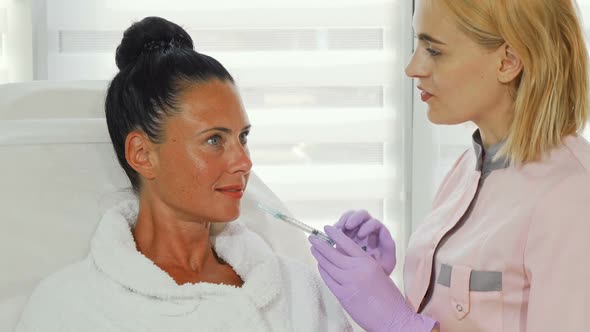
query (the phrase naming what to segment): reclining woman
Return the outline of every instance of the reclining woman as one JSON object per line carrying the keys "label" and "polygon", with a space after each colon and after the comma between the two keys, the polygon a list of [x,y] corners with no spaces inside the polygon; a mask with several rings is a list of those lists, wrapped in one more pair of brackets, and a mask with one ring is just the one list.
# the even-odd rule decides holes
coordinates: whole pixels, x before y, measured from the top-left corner
{"label": "reclining woman", "polygon": [[352,329],[337,302],[308,267],[274,253],[264,240],[238,222],[228,223],[218,233],[211,231],[212,225],[233,221],[240,216],[240,200],[246,187],[252,165],[247,144],[250,124],[232,77],[220,63],[211,57],[194,51],[191,37],[178,25],[158,17],[148,17],[127,29],[117,50],[116,63],[120,71],[110,84],[105,104],[108,129],[118,160],[129,178],[138,200],[114,207],[104,215],[92,240],[89,257],[46,278],[35,290],[21,317],[17,331],[343,331]]}

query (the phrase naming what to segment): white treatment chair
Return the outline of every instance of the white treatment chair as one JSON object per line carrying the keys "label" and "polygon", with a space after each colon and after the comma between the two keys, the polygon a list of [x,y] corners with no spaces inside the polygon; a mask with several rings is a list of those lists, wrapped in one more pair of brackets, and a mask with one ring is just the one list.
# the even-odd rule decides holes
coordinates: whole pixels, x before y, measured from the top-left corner
{"label": "white treatment chair", "polygon": [[[68,264],[81,259],[87,255],[90,239],[103,212],[122,199],[133,198],[128,189],[130,185],[116,160],[107,132],[103,107],[107,81],[87,81],[83,82],[37,82],[0,85],[0,331],[12,331],[33,288],[44,277]],[[242,205],[241,220],[266,240],[276,252],[310,263],[309,249],[303,234],[287,225],[273,219],[255,207],[255,201],[259,200],[285,210],[283,204],[256,175],[252,174]]]}

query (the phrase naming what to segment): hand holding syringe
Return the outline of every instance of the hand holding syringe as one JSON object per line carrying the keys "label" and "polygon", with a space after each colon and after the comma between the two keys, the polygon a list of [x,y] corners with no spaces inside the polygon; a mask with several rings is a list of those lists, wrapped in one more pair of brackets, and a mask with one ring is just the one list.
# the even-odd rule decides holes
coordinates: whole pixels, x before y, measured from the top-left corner
{"label": "hand holding syringe", "polygon": [[294,218],[288,216],[284,214],[277,210],[267,206],[259,202],[258,201],[257,207],[263,210],[271,215],[276,218],[284,221],[298,228],[307,233],[315,236],[327,242],[332,246],[335,244],[333,240],[329,238],[326,234],[298,220]]}

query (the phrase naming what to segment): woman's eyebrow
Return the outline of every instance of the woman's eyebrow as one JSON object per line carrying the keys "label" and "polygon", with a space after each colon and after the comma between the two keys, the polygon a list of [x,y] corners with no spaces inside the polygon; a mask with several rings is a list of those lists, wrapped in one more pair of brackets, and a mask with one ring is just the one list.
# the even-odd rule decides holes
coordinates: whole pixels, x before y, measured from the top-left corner
{"label": "woman's eyebrow", "polygon": [[[226,133],[231,133],[232,131],[231,129],[223,127],[214,127],[202,131],[198,133],[198,135],[211,131],[220,131]],[[251,128],[251,125],[248,125],[242,129],[241,132],[248,130]]]}
{"label": "woman's eyebrow", "polygon": [[223,127],[214,127],[202,131],[198,133],[198,135],[212,131],[220,131],[226,133],[231,133],[231,129]]}
{"label": "woman's eyebrow", "polygon": [[418,36],[419,41],[420,40],[429,42],[442,45],[446,45],[444,42],[440,41],[429,35],[424,33],[420,33]]}

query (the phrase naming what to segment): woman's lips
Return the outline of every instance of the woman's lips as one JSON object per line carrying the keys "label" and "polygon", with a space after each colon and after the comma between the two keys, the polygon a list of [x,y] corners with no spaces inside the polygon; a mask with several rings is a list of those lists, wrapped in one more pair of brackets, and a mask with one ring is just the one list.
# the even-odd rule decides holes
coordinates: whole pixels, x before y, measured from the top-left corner
{"label": "woman's lips", "polygon": [[243,196],[244,191],[244,187],[241,185],[229,185],[231,186],[220,187],[222,188],[217,188],[216,191],[220,192],[220,193],[235,199],[241,199]]}
{"label": "woman's lips", "polygon": [[243,196],[243,191],[239,191],[221,190],[216,190],[220,193],[235,199],[241,199]]}
{"label": "woman's lips", "polygon": [[433,95],[423,90],[421,92],[421,99],[423,102],[427,102],[432,96],[433,98]]}

